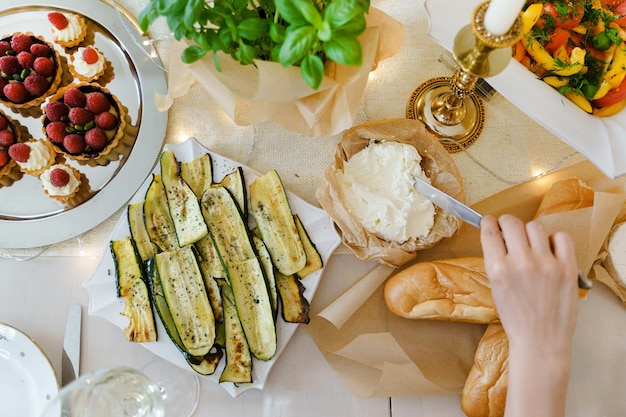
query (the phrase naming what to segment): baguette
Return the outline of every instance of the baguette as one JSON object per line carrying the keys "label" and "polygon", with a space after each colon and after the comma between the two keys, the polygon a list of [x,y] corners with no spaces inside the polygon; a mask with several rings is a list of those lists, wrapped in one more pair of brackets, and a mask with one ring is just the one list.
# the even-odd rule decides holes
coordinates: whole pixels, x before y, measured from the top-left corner
{"label": "baguette", "polygon": [[533,219],[546,215],[579,209],[593,206],[594,200],[594,191],[581,180],[575,177],[571,177],[556,182],[551,186],[542,199]]}
{"label": "baguette", "polygon": [[503,417],[508,385],[508,340],[501,324],[489,324],[477,347],[474,360],[474,364],[469,373],[463,389],[461,400],[461,408],[468,417]]}
{"label": "baguette", "polygon": [[384,298],[389,311],[398,316],[413,319],[424,319],[478,323],[491,323],[500,322],[492,296],[482,257],[465,257],[461,258],[418,263],[410,266],[390,277],[387,281],[384,288]]}
{"label": "baguette", "polygon": [[[474,362],[464,386],[461,402],[462,409],[468,417],[503,417],[508,383],[508,340],[501,325],[489,325],[479,343],[475,355]],[[594,201],[594,191],[578,178],[572,177],[554,183],[544,196],[536,213],[534,219],[551,214],[574,210],[592,206]],[[588,289],[579,289],[578,294],[580,300],[586,298]]]}

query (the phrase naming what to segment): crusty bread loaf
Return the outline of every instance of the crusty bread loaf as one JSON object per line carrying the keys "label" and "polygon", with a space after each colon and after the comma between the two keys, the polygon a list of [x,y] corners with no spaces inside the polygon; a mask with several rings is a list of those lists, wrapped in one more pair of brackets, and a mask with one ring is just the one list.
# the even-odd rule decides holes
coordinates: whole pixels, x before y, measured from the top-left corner
{"label": "crusty bread loaf", "polygon": [[461,399],[461,408],[468,417],[502,417],[504,413],[506,395],[508,384],[508,340],[501,324],[490,324],[487,328],[478,345],[475,355],[474,364],[470,371],[464,386]]}
{"label": "crusty bread loaf", "polygon": [[388,279],[384,288],[384,296],[387,307],[393,313],[399,316],[414,319],[426,319],[480,323],[491,323],[499,321],[496,309],[492,297],[482,257],[465,257],[454,259],[416,263],[395,274]]}
{"label": "crusty bread loaf", "polygon": [[577,177],[571,177],[555,182],[545,194],[534,217],[535,219],[541,216],[589,207],[593,206],[594,198],[594,191]]}

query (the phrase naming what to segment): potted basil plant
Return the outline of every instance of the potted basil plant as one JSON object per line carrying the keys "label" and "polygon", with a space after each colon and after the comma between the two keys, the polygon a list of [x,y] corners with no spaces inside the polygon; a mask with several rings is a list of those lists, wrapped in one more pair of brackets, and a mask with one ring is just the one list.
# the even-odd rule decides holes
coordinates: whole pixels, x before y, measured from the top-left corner
{"label": "potted basil plant", "polygon": [[181,60],[189,65],[209,54],[213,54],[217,70],[221,71],[217,53],[224,52],[243,65],[254,64],[255,60],[278,62],[284,67],[299,66],[302,78],[307,85],[316,91],[323,79],[325,62],[332,61],[342,65],[361,66],[363,55],[359,37],[366,29],[365,14],[369,12],[370,0],[151,0],[140,13],[139,22],[142,30],[147,31],[150,25],[160,17],[165,17],[168,26],[178,41],[185,39],[192,42],[182,53]]}

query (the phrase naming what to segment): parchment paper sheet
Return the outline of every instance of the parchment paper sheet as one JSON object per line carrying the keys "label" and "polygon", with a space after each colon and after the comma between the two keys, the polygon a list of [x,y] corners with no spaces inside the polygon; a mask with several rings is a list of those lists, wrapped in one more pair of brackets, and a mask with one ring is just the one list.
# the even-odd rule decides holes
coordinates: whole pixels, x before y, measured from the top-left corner
{"label": "parchment paper sheet", "polygon": [[183,64],[180,59],[181,51],[189,45],[183,41],[172,44],[169,67],[168,92],[165,96],[156,94],[157,108],[165,110],[170,107],[174,99],[183,95],[197,84],[202,85],[231,119],[238,125],[244,126],[269,121],[282,128],[308,136],[332,136],[352,126],[370,71],[376,68],[378,61],[394,55],[401,46],[403,39],[403,25],[376,8],[370,8],[367,18],[367,28],[360,38],[363,50],[363,66],[345,66],[328,63],[325,69],[326,75],[317,91],[308,87],[301,78],[299,67],[283,67],[279,63],[257,60],[254,65],[242,65],[225,54],[219,52],[218,57],[222,72],[218,71],[212,55],[208,54],[202,59],[190,65]]}
{"label": "parchment paper sheet", "polygon": [[[484,325],[404,319],[388,313],[382,295],[382,289],[386,278],[397,269],[381,264],[373,269],[313,319],[307,328],[327,360],[348,390],[357,396],[367,397],[442,394],[460,394],[471,365],[476,346],[485,329]],[[603,398],[581,406],[580,410],[623,410],[617,414],[610,412],[603,415],[625,415],[624,402],[609,396],[616,392],[622,392],[626,379],[626,308],[608,287],[597,281],[587,299],[581,302],[574,347],[574,357],[570,388],[577,395],[570,395],[571,407],[578,407],[583,398],[588,402],[595,395]],[[549,231],[564,230],[569,232],[575,241],[579,267],[593,278],[600,262],[603,244],[612,226],[622,213],[625,196],[621,183],[609,179],[590,163],[583,162],[569,168],[506,190],[474,205],[478,212],[494,214],[512,213],[526,220],[531,219],[548,187],[559,179],[578,176],[596,191],[593,207],[572,212],[547,216],[541,219]],[[474,255],[482,256],[478,230],[464,223],[457,235],[429,249],[419,252],[415,262]]]}

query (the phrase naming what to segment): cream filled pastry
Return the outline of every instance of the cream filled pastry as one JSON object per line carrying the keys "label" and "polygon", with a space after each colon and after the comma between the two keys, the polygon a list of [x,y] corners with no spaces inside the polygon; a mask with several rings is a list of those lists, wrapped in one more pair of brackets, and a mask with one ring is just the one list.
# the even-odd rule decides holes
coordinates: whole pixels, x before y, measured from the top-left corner
{"label": "cream filled pastry", "polygon": [[45,192],[51,197],[60,200],[66,200],[74,196],[77,192],[81,184],[79,172],[70,166],[63,164],[55,164],[50,167],[40,175],[40,179]]}
{"label": "cream filled pastry", "polygon": [[434,225],[435,208],[432,203],[415,189],[413,177],[417,176],[429,182],[420,164],[422,158],[414,146],[397,142],[385,141],[383,142],[373,142],[344,162],[342,171],[338,173],[345,199],[350,211],[362,224],[365,229],[385,240],[402,243],[410,239],[427,235]]}
{"label": "cream filled pastry", "polygon": [[75,53],[71,57],[71,62],[70,69],[73,75],[84,81],[92,81],[97,79],[104,74],[106,63],[103,53],[96,48],[91,46],[89,47],[79,47]]}
{"label": "cream filled pastry", "polygon": [[9,149],[9,154],[15,161],[23,172],[33,175],[38,175],[54,163],[56,153],[51,145],[47,141],[41,140],[32,140],[27,142],[14,144]]}
{"label": "cream filled pastry", "polygon": [[52,26],[51,30],[52,32],[54,41],[65,48],[70,48],[75,46],[82,42],[86,35],[86,24],[83,18],[77,15],[70,13],[50,12],[47,17]]}

